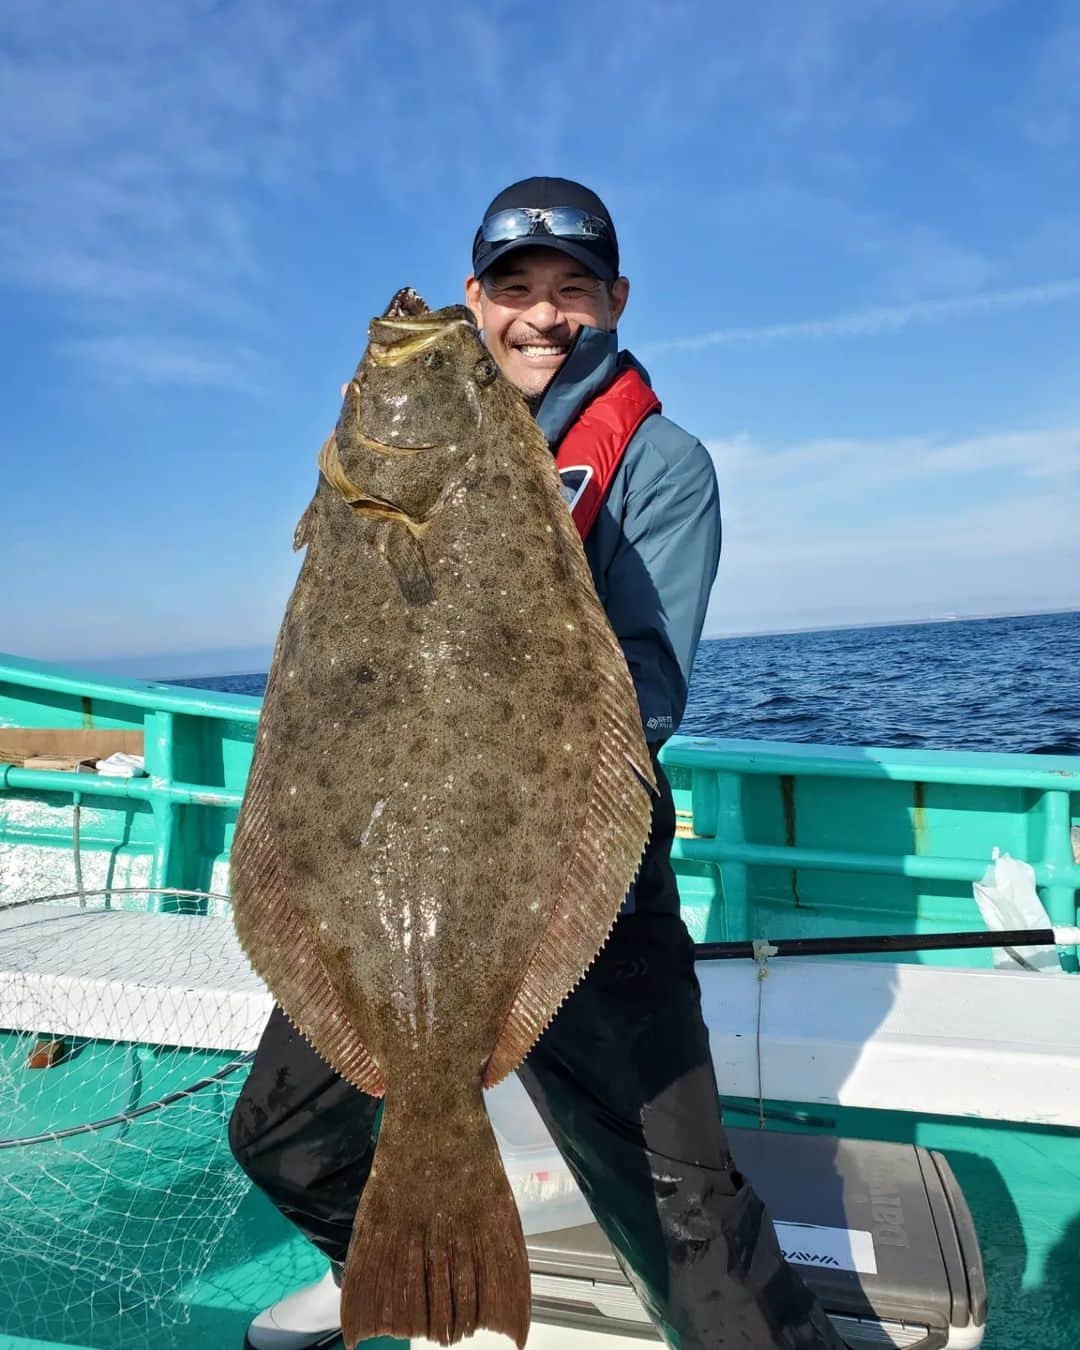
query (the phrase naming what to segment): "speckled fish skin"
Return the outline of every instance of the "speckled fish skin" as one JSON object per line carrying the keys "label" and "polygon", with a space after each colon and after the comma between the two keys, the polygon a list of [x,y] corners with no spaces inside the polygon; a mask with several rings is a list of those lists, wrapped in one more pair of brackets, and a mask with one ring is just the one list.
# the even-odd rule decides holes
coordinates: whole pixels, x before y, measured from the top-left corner
{"label": "speckled fish skin", "polygon": [[520,1226],[480,1093],[518,1064],[606,939],[641,857],[649,829],[651,772],[630,675],[593,589],[579,538],[562,498],[552,457],[522,398],[497,371],[466,309],[429,311],[412,292],[401,292],[377,320],[320,463],[324,473],[296,534],[307,552],[279,634],[233,854],[233,894],[240,941],[288,1015],[343,1077],[387,1099],[373,1170],[360,1205],[343,1281],[345,1343],[376,1335],[422,1335],[447,1344],[485,1325],[524,1343],[528,1325],[528,1272]]}

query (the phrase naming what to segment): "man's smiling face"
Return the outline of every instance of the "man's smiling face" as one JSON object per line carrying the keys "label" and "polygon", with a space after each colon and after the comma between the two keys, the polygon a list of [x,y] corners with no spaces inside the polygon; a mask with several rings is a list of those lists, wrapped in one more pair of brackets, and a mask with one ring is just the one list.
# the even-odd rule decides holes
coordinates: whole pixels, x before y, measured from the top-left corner
{"label": "man's smiling face", "polygon": [[466,300],[484,334],[486,345],[504,374],[526,397],[535,398],[543,393],[566,357],[582,325],[611,332],[625,308],[630,283],[622,276],[609,285],[562,252],[545,246],[514,250],[502,263],[494,265],[481,279],[471,276],[466,279]]}

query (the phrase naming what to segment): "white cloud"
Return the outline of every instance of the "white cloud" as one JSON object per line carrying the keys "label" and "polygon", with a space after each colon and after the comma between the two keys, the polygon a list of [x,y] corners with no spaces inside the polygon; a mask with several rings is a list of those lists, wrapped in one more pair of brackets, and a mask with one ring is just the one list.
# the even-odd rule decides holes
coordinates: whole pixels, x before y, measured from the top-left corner
{"label": "white cloud", "polygon": [[817,340],[848,337],[873,337],[893,334],[911,326],[938,324],[985,313],[1080,300],[1080,278],[1070,278],[1046,284],[960,296],[951,299],[921,301],[891,306],[882,306],[821,318],[755,326],[733,327],[649,344],[641,349],[649,352],[697,350],[713,346],[741,343],[762,343],[802,339]]}
{"label": "white cloud", "polygon": [[205,343],[184,343],[160,340],[150,335],[77,340],[66,344],[65,352],[93,364],[101,374],[121,383],[183,385],[237,390],[248,393],[256,392],[260,386],[260,360],[250,348],[237,345],[216,347]]}
{"label": "white cloud", "polygon": [[875,441],[820,440],[769,451],[745,435],[709,443],[719,479],[725,531],[724,556],[705,631],[709,632],[936,615],[980,609],[1039,608],[1080,604],[1080,544],[1075,505],[1080,496],[1080,430],[1079,426],[1000,433],[957,440],[911,437]]}
{"label": "white cloud", "polygon": [[0,278],[11,284],[75,295],[83,304],[158,306],[164,301],[186,310],[235,311],[246,286],[258,273],[248,215],[237,207],[238,195],[256,190],[287,163],[294,185],[314,155],[300,133],[302,122],[339,88],[345,62],[344,49],[359,29],[351,19],[331,43],[325,28],[277,5],[120,4],[103,10],[57,0],[53,5],[21,4],[8,16],[8,49],[0,52],[0,183],[6,224],[0,228]]}
{"label": "white cloud", "polygon": [[715,218],[735,232],[751,238],[770,236],[783,248],[789,240],[798,248],[810,239],[823,258],[835,255],[860,274],[872,270],[874,295],[891,304],[962,295],[988,288],[998,267],[978,249],[948,236],[942,228],[904,214],[893,218],[867,206],[864,200],[851,201],[836,193],[797,185],[792,179],[778,180],[774,178],[725,194],[715,207]]}

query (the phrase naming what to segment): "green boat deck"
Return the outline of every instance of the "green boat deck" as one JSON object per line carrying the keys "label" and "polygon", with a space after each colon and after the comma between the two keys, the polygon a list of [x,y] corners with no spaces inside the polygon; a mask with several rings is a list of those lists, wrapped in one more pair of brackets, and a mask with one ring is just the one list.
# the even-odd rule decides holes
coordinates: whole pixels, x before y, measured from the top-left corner
{"label": "green boat deck", "polygon": [[[686,922],[698,941],[872,933],[927,933],[981,927],[970,884],[982,876],[994,846],[1032,863],[1045,906],[1055,924],[1076,924],[1080,868],[1074,855],[1074,832],[1080,824],[1080,762],[1071,758],[833,747],[675,737],[662,752],[680,815],[674,857]],[[0,656],[0,748],[5,728],[142,732],[147,776],[122,780],[0,762],[0,905],[76,889],[145,887],[227,892],[229,848],[252,751],[259,700],[163,685],[123,682]],[[769,1129],[801,1129],[918,1143],[945,1151],[968,1198],[983,1247],[990,1292],[989,1350],[1075,1350],[1080,1333],[1080,1129],[768,1101]],[[0,1350],[62,1345],[109,1350],[123,1346],[240,1346],[251,1311],[321,1271],[319,1260],[257,1193],[246,1193],[203,1275],[183,1295],[188,1324],[151,1332],[133,1309],[121,1314],[126,1296],[113,1274],[82,1289],[80,1272],[41,1268],[3,1232],[18,1219],[16,1192],[2,1185],[8,1163],[0,1149]],[[913,953],[901,959],[950,967],[992,964],[985,951]],[[730,1122],[744,1126],[757,1118],[757,1101],[728,1100]],[[1065,969],[1077,970],[1076,949],[1061,951]],[[130,1047],[107,1047],[90,1053],[130,1055]],[[199,1214],[183,1218],[197,1235]],[[203,1052],[211,1071],[222,1057]]]}

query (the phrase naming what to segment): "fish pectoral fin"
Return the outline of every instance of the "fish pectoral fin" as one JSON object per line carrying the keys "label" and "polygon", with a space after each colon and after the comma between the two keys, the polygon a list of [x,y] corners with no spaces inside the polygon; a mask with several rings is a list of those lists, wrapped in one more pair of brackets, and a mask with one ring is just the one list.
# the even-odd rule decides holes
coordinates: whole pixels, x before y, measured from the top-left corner
{"label": "fish pectoral fin", "polygon": [[388,519],[381,524],[378,534],[377,546],[393,572],[402,595],[408,604],[416,606],[430,604],[435,598],[434,582],[421,539],[403,522]]}

